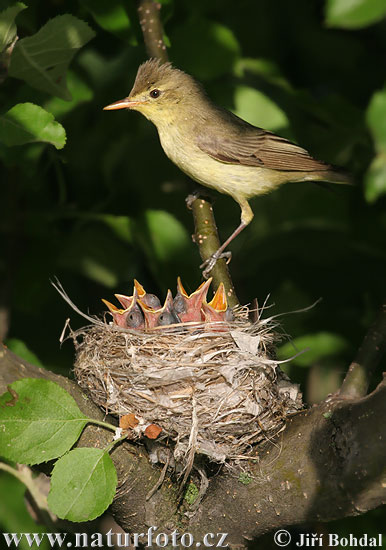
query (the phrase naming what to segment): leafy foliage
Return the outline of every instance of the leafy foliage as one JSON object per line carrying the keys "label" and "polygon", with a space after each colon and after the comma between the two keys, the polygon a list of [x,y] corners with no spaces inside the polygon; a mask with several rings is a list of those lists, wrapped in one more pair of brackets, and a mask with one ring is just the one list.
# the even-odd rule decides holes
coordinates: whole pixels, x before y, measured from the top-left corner
{"label": "leafy foliage", "polygon": [[386,8],[384,0],[328,0],[326,12],[327,16],[327,23],[333,26],[340,26],[344,28],[359,28],[373,23],[379,21],[386,16]]}
{"label": "leafy foliage", "polygon": [[94,32],[82,21],[70,15],[64,15],[55,18],[48,22],[35,35],[19,40],[16,44],[12,56],[9,72],[10,76],[21,79],[37,89],[57,96],[65,100],[70,100],[71,96],[66,86],[65,73],[75,53],[94,36]]}
{"label": "leafy foliage", "polygon": [[60,457],[53,470],[49,504],[51,510],[61,518],[73,521],[88,521],[94,519],[103,513],[110,504],[115,493],[117,482],[117,476],[114,465],[109,455],[109,450],[113,442],[108,449],[80,448],[68,452],[77,440],[85,425],[92,420],[82,414],[73,398],[59,385],[44,379],[21,379],[9,386],[7,393],[0,397],[0,455],[9,460],[29,464],[36,464]]}
{"label": "leafy foliage", "polygon": [[373,202],[381,195],[386,193],[386,89],[385,89],[374,94],[367,110],[367,121],[374,140],[376,151],[376,155],[373,160],[366,175],[365,183],[366,187],[366,197],[369,202]]}
{"label": "leafy foliage", "polygon": [[22,145],[27,143],[40,142],[52,143],[58,150],[64,147],[66,139],[65,131],[62,125],[55,121],[53,115],[40,107],[31,103],[17,104],[4,115],[0,117],[0,141],[8,146]]}
{"label": "leafy foliage", "polygon": [[61,518],[77,522],[92,520],[101,515],[112,502],[117,484],[117,476],[115,468],[108,452],[101,449],[91,448],[80,448],[71,451],[63,456],[56,464],[52,474],[51,484],[51,490],[48,497],[48,503],[52,511]]}
{"label": "leafy foliage", "polygon": [[41,379],[23,379],[13,383],[10,387],[8,392],[0,398],[0,421],[2,428],[0,434],[0,454],[7,459],[27,464],[38,464],[58,457],[71,448],[88,422],[88,418],[81,413],[74,400],[68,393],[55,383]]}
{"label": "leafy foliage", "polygon": [[19,13],[27,7],[27,6],[19,1],[12,6],[0,13],[0,53],[4,51],[14,40],[16,36],[16,28],[15,19]]}

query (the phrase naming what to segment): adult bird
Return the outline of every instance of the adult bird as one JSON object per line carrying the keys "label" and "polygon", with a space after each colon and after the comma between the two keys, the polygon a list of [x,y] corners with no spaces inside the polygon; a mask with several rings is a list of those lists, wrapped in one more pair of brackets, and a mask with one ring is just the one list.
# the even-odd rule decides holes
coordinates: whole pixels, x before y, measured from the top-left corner
{"label": "adult bird", "polygon": [[128,109],[138,111],[155,124],[159,134],[161,144],[166,154],[180,169],[197,182],[231,196],[241,207],[241,223],[209,260],[204,273],[206,277],[222,253],[232,240],[252,221],[253,213],[248,202],[250,198],[267,193],[288,182],[323,181],[334,183],[349,183],[348,178],[330,165],[315,159],[303,148],[270,132],[254,126],[212,102],[206,94],[202,86],[191,76],[167,63],[151,58],[139,67],[133,88],[126,98],[106,106],[104,110]]}

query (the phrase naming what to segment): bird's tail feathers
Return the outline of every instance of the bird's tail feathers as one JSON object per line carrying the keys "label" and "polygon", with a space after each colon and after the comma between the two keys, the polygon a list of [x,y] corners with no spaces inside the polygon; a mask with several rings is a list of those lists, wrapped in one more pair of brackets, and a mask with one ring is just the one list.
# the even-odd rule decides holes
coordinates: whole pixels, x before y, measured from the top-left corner
{"label": "bird's tail feathers", "polygon": [[308,173],[304,178],[304,181],[311,181],[332,183],[336,184],[355,185],[352,179],[346,172],[335,169],[330,169],[332,170],[328,170]]}

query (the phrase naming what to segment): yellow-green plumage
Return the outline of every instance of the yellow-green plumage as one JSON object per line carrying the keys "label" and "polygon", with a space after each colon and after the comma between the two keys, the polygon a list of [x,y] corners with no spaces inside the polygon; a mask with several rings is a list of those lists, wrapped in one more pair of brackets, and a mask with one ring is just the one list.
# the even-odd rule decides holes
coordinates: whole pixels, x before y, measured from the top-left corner
{"label": "yellow-green plumage", "polygon": [[272,191],[285,182],[314,181],[326,181],[334,183],[349,183],[348,178],[329,165],[315,159],[304,149],[272,133],[253,126],[228,111],[217,106],[208,98],[200,84],[189,75],[167,63],[152,59],[139,66],[134,86],[128,97],[109,106],[105,109],[129,108],[139,111],[156,125],[162,146],[167,156],[184,172],[199,183],[231,196],[241,205],[241,225],[224,244],[220,251],[253,219],[253,213],[248,203],[249,198]]}

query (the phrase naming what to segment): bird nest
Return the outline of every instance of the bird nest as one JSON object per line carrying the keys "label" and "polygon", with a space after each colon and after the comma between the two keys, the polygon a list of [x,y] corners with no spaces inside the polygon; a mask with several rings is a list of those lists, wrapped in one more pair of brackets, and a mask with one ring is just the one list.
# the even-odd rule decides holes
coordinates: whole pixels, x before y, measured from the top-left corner
{"label": "bird nest", "polygon": [[171,440],[175,463],[190,471],[196,454],[201,454],[218,463],[234,464],[242,459],[257,457],[250,452],[256,444],[270,439],[283,429],[286,417],[302,408],[301,394],[297,384],[292,384],[272,357],[276,336],[273,321],[259,319],[252,323],[248,319],[248,309],[244,307],[236,311],[233,321],[226,323],[226,328],[202,323],[185,323],[143,331],[122,328],[115,325],[98,321],[71,334],[76,348],[75,375],[81,387],[89,393],[92,400],[107,412],[130,420],[127,427],[132,438],[146,437]]}

